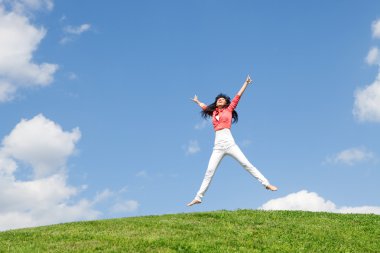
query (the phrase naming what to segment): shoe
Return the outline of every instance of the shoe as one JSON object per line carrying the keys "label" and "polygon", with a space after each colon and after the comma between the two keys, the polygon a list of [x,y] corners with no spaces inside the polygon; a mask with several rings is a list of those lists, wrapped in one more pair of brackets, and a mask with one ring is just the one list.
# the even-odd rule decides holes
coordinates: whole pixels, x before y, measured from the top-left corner
{"label": "shoe", "polygon": [[187,204],[187,206],[192,206],[193,205],[203,203],[199,200],[195,199],[194,200]]}

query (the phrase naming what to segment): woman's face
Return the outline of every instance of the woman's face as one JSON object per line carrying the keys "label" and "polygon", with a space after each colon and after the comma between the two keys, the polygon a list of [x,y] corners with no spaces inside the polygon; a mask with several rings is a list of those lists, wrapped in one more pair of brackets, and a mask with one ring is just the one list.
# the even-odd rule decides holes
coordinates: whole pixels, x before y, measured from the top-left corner
{"label": "woman's face", "polygon": [[217,99],[216,106],[219,108],[223,108],[226,104],[227,102],[225,98],[221,97],[222,98]]}

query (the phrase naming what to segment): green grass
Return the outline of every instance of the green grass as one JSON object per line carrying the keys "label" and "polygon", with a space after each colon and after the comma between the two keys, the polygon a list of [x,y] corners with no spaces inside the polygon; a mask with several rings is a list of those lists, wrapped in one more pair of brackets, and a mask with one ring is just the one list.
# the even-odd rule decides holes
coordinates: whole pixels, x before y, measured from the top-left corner
{"label": "green grass", "polygon": [[293,211],[272,211],[238,210],[236,211],[221,211],[126,218],[118,219],[70,223],[34,228],[6,231],[0,233],[0,252],[165,252],[274,252],[278,253],[287,252],[380,252],[380,215],[340,214]]}

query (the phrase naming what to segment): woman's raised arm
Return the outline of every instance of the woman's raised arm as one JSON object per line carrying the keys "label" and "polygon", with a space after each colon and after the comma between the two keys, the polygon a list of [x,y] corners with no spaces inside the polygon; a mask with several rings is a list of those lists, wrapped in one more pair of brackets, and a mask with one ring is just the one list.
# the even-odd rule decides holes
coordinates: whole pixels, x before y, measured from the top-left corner
{"label": "woman's raised arm", "polygon": [[250,84],[252,81],[252,80],[249,75],[248,75],[246,79],[246,80],[237,94],[237,95],[242,96],[242,95],[247,87],[249,83]]}
{"label": "woman's raised arm", "polygon": [[203,109],[204,109],[208,106],[207,105],[199,101],[197,95],[194,95],[194,98],[190,99],[197,104]]}

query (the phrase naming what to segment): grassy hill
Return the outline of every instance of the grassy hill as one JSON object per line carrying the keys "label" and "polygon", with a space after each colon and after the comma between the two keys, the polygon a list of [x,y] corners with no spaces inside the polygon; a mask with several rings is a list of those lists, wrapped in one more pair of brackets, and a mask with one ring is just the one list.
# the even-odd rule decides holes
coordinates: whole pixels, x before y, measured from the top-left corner
{"label": "grassy hill", "polygon": [[320,213],[295,211],[272,211],[239,210],[235,211],[221,211],[167,215],[124,218],[118,219],[70,223],[34,228],[13,230],[0,233],[0,252],[166,252],[309,252],[380,252],[380,215],[372,215]]}

